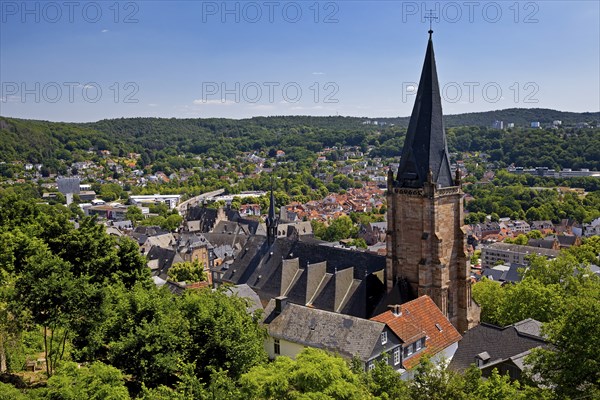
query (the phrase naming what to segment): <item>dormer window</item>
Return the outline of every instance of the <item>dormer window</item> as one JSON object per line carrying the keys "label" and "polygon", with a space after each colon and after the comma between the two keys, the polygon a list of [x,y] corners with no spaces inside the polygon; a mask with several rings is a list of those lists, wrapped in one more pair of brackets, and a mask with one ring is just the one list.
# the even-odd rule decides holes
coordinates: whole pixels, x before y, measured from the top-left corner
{"label": "dormer window", "polygon": [[486,364],[488,363],[491,358],[491,357],[487,351],[483,351],[485,352],[479,353],[476,357],[476,363],[477,367],[481,367]]}
{"label": "dormer window", "polygon": [[388,339],[387,336],[387,331],[386,333],[385,331],[381,333],[381,344],[384,345],[386,344]]}

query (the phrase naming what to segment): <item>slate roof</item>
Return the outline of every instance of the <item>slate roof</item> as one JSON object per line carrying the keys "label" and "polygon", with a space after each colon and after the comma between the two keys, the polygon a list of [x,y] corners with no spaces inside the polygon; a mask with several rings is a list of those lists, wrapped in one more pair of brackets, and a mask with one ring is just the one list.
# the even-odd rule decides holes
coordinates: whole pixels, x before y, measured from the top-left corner
{"label": "slate roof", "polygon": [[249,313],[253,313],[258,310],[263,310],[263,307],[259,297],[255,291],[246,284],[241,284],[243,285],[229,286],[224,293],[228,296],[235,296],[249,300],[247,310]]}
{"label": "slate roof", "polygon": [[156,226],[137,226],[131,234],[131,237],[135,239],[140,245],[144,244],[149,237],[160,235],[168,234],[168,231]]}
{"label": "slate roof", "polygon": [[157,226],[137,226],[134,230],[132,234],[135,238],[137,234],[138,235],[153,236],[165,234],[169,233],[169,231],[161,228]]}
{"label": "slate roof", "polygon": [[343,313],[365,318],[369,317],[385,292],[383,281],[383,271],[385,267],[385,257],[368,253],[322,246],[319,241],[313,239],[277,238],[270,247],[265,237],[251,236],[238,253],[229,268],[224,274],[223,281],[235,284],[247,284],[257,292],[265,304],[271,299],[283,295],[288,296],[291,302]]}
{"label": "slate roof", "polygon": [[146,247],[151,247],[155,246],[165,248],[173,248],[176,241],[174,236],[170,233],[162,234],[148,237],[143,243]]}
{"label": "slate roof", "polygon": [[247,226],[231,221],[219,221],[214,227],[211,232],[214,233],[219,233],[226,234],[233,233],[235,234],[249,236],[250,232]]}
{"label": "slate roof", "polygon": [[280,314],[275,314],[275,300],[271,300],[265,309],[266,321],[270,320],[267,329],[270,336],[276,338],[303,345],[327,350],[348,358],[356,357],[365,362],[371,359],[376,345],[380,339],[382,332],[385,328],[385,324],[378,322],[346,315],[288,303]]}
{"label": "slate roof", "polygon": [[164,248],[157,246],[153,246],[147,254],[146,256],[148,261],[150,265],[154,264],[157,268],[152,268],[152,276],[158,276],[166,280],[168,271],[174,263],[178,263],[184,261],[175,250]]}
{"label": "slate roof", "polygon": [[529,239],[527,246],[549,249],[555,249],[555,241],[554,239],[550,240],[544,239]]}
{"label": "slate roof", "polygon": [[578,241],[578,237],[573,235],[557,235],[555,236],[558,241],[561,248],[564,247],[568,247],[576,245]]}
{"label": "slate roof", "polygon": [[307,235],[312,235],[313,233],[312,226],[310,221],[296,221],[298,222],[280,223],[278,224],[277,235],[279,237],[288,237],[295,233],[300,236]]}
{"label": "slate roof", "polygon": [[553,229],[554,227],[553,223],[551,221],[547,220],[542,220],[538,221],[533,221],[530,226],[531,226],[531,229],[538,230],[544,230]]}
{"label": "slate roof", "polygon": [[381,300],[374,310],[373,315],[378,315],[383,313],[388,310],[390,305],[400,305],[413,300],[417,298],[411,287],[409,283],[406,279],[400,279],[395,283],[390,292],[382,296]]}
{"label": "slate roof", "polygon": [[511,244],[499,242],[483,246],[484,249],[496,249],[504,251],[510,251],[516,253],[523,253],[521,254],[529,253],[541,255],[548,257],[556,257],[560,254],[560,250],[556,250],[540,248],[515,244]]}
{"label": "slate roof", "polygon": [[234,219],[234,221],[241,225],[245,226],[249,233],[254,235],[255,234],[261,234],[261,233],[266,235],[266,231],[261,226],[261,225],[260,221],[255,219],[249,218],[237,217],[239,218]]}
{"label": "slate roof", "polygon": [[[188,222],[195,221],[200,221],[194,224],[194,230],[199,229],[203,233],[210,232],[215,225],[221,210],[217,209],[200,206],[189,207],[186,218]],[[223,212],[225,213],[226,219],[230,220],[234,219],[237,212],[234,210],[228,209],[224,209]]]}
{"label": "slate roof", "polygon": [[519,268],[524,268],[525,266],[515,263],[511,263],[507,268],[503,265],[499,266],[495,266],[491,268],[483,268],[481,276],[487,277],[489,279],[499,282],[519,282],[523,279],[518,272]]}
{"label": "slate roof", "polygon": [[484,367],[489,364],[514,357],[524,352],[540,346],[546,346],[546,341],[539,334],[540,322],[530,319],[529,319],[504,327],[500,327],[485,323],[479,325],[466,332],[459,344],[458,348],[449,364],[449,368],[459,371],[463,371],[476,361],[475,357],[482,352],[487,352],[490,356],[490,360]]}
{"label": "slate roof", "polygon": [[192,248],[199,247],[205,245],[210,247],[210,244],[204,235],[199,233],[181,233],[177,238],[176,243],[179,250]]}
{"label": "slate roof", "polygon": [[460,340],[461,336],[456,329],[444,315],[429,296],[425,295],[399,306],[400,316],[389,310],[370,319],[372,320],[384,323],[403,341],[403,347],[413,343],[421,338],[426,337],[425,347],[423,351],[415,353],[413,356],[403,361],[403,365],[407,370],[417,365],[421,357],[425,355],[433,356],[443,350]]}
{"label": "slate roof", "polygon": [[443,187],[454,186],[451,170],[442,113],[441,99],[432,40],[430,30],[430,35],[418,89],[406,136],[396,179],[394,185],[402,187],[422,188],[428,180],[428,173],[432,173],[433,182]]}

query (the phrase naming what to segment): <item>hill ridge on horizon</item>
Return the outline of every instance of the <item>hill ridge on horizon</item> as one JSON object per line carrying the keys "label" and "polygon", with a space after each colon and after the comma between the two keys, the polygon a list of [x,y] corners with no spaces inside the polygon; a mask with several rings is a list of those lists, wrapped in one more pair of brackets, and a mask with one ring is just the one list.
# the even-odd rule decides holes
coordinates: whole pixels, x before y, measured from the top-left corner
{"label": "hill ridge on horizon", "polygon": [[[600,111],[586,111],[580,112],[564,111],[546,108],[523,108],[513,107],[511,108],[454,114],[444,114],[444,121],[448,127],[459,126],[490,126],[493,121],[500,120],[521,124],[537,121],[541,123],[549,123],[555,120],[561,120],[567,118],[567,122],[574,122],[569,119],[577,116],[590,118],[590,121],[600,120]],[[305,115],[285,115],[255,116],[247,118],[205,117],[190,118],[168,117],[152,117],[140,116],[105,118],[94,121],[83,122],[63,121],[55,121],[40,119],[29,119],[0,115],[0,118],[12,119],[24,121],[71,124],[80,125],[88,125],[100,123],[104,121],[127,120],[175,120],[179,121],[200,120],[238,121],[239,122],[266,119],[313,119],[317,120],[334,119],[370,121],[379,121],[398,124],[406,127],[411,116],[381,117],[351,116],[333,115],[327,116]],[[484,123],[469,123],[469,120],[479,121],[483,119],[490,122]],[[523,115],[517,114],[526,114],[528,118]],[[588,121],[576,121],[580,122],[590,122]],[[543,113],[543,117],[538,116]]]}
{"label": "hill ridge on horizon", "polygon": [[[275,153],[278,149],[285,151],[287,159],[305,164],[316,158],[315,154],[327,147],[346,146],[372,147],[371,157],[393,157],[400,156],[409,117],[384,119],[332,116],[273,116],[239,120],[216,118],[177,119],[173,118],[130,118],[108,119],[90,123],[70,123],[28,120],[0,117],[0,163],[16,161],[47,164],[51,171],[64,171],[73,162],[96,156],[98,151],[106,150],[118,157],[134,153],[141,157],[139,166],[144,167],[160,161],[165,169],[168,163],[183,164],[178,155],[191,155],[184,164],[189,164],[194,155],[205,155],[219,159],[232,159],[245,152]],[[600,113],[574,113],[543,109],[507,109],[492,112],[448,115],[443,118],[447,129],[449,150],[457,152],[479,151],[490,154],[491,160],[522,166],[541,166],[567,168],[585,168],[600,170]],[[562,120],[563,126],[558,129],[530,129],[530,121],[539,121],[544,128],[555,120]],[[496,130],[490,127],[495,120],[515,123],[515,129]],[[576,124],[587,121],[593,129],[578,129]],[[364,121],[379,121],[378,125]]]}

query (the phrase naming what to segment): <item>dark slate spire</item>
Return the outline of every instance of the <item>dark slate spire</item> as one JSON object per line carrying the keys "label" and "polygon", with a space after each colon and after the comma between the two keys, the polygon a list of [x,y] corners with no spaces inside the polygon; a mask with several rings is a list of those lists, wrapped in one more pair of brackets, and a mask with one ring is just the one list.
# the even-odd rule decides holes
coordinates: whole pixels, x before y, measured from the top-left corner
{"label": "dark slate spire", "polygon": [[273,188],[273,183],[271,178],[270,202],[268,214],[266,220],[267,234],[267,238],[270,244],[272,244],[277,236],[277,228],[279,219],[276,215],[275,210],[275,202]]}
{"label": "dark slate spire", "polygon": [[402,187],[421,188],[430,178],[433,183],[443,187],[454,186],[451,172],[442,113],[441,99],[433,48],[432,35],[431,29],[423,68],[402,154],[395,185]]}

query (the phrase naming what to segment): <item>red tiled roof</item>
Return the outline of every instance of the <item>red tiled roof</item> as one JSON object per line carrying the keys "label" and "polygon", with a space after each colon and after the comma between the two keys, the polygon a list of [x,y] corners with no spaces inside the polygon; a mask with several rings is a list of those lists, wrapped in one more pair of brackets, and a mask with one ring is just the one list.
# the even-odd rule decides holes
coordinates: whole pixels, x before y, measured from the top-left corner
{"label": "red tiled roof", "polygon": [[[411,344],[419,338],[426,336],[425,349],[415,354],[408,359],[403,361],[404,368],[409,369],[417,365],[420,359],[424,355],[434,355],[460,340],[461,336],[451,323],[442,313],[429,296],[425,295],[417,298],[413,301],[400,305],[401,315],[397,316],[391,311],[387,311],[370,319],[372,320],[384,323],[406,344]],[[438,324],[441,330],[435,325]]]}
{"label": "red tiled roof", "polygon": [[205,288],[210,286],[210,283],[205,281],[201,281],[203,282],[197,282],[189,284],[186,285],[186,289],[200,289]]}

